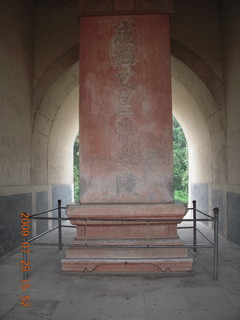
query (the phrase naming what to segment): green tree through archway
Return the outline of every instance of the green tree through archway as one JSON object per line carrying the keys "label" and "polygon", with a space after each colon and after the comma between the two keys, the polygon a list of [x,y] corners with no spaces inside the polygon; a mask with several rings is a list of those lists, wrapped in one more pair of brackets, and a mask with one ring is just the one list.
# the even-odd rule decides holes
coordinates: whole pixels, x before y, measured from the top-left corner
{"label": "green tree through archway", "polygon": [[73,174],[74,192],[74,200],[75,202],[79,202],[79,132],[75,140],[73,150]]}
{"label": "green tree through archway", "polygon": [[173,149],[174,171],[174,199],[186,203],[188,202],[188,153],[187,142],[183,131],[180,125],[177,120],[173,116]]}

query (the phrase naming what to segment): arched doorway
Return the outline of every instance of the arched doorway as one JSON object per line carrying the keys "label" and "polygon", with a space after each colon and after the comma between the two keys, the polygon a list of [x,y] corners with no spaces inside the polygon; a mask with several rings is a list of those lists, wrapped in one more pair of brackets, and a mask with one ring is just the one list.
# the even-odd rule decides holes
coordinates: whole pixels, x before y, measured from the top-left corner
{"label": "arched doorway", "polygon": [[[198,196],[198,201],[202,210],[207,211],[211,205],[211,189],[216,180],[215,175],[221,164],[217,156],[225,145],[223,130],[220,111],[217,107],[216,103],[211,94],[205,85],[194,72],[176,58],[172,57],[172,96],[173,114],[181,126],[186,137],[189,149],[189,201]],[[34,176],[36,184],[47,184],[59,188],[58,196],[66,195],[66,188],[71,188],[72,194],[73,174],[73,144],[78,131],[78,106],[79,102],[78,89],[78,63],[75,63],[72,67],[65,71],[49,89],[47,95],[43,100],[38,113],[39,117],[48,107],[48,112],[53,114],[47,133],[43,122],[35,121],[33,136],[33,148],[34,154],[32,168],[37,169]],[[65,89],[65,93],[60,95],[61,100],[58,93]],[[71,194],[71,200],[67,196],[70,203],[73,198]],[[217,138],[219,143],[214,143]],[[41,152],[39,152],[39,146],[41,146]],[[214,121],[215,126],[211,126]]]}

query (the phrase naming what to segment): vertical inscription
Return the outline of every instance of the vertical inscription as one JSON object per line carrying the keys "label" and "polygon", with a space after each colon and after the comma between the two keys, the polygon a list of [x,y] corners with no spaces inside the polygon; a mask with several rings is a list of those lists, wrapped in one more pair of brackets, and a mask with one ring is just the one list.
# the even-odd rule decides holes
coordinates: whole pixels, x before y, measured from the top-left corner
{"label": "vertical inscription", "polygon": [[121,117],[123,118],[118,119],[117,125],[117,129],[116,131],[120,145],[121,145],[120,150],[115,156],[115,160],[122,165],[122,166],[130,169],[131,168],[139,163],[139,161],[136,156],[135,149],[134,151],[133,139],[135,138],[137,130],[132,120],[126,117]]}
{"label": "vertical inscription", "polygon": [[116,29],[115,35],[113,41],[113,53],[114,59],[118,64],[119,68],[118,79],[118,108],[117,112],[118,116],[134,116],[134,111],[131,103],[132,99],[132,93],[134,89],[134,86],[131,82],[132,73],[131,66],[136,64],[136,59],[135,55],[136,47],[133,35],[133,25],[128,22],[124,20],[120,24]]}
{"label": "vertical inscription", "polygon": [[135,25],[124,19],[116,28],[113,40],[113,56],[114,60],[118,65],[119,71],[117,75],[118,81],[118,97],[116,114],[117,118],[117,124],[116,133],[118,138],[119,150],[115,156],[115,161],[120,164],[127,170],[121,175],[117,175],[116,180],[116,193],[118,197],[125,193],[133,193],[136,183],[136,177],[131,172],[127,171],[140,163],[139,157],[136,153],[134,145],[134,141],[136,141],[137,127],[134,122],[134,117],[135,115],[132,103],[132,95],[134,90],[136,89],[131,80],[133,76],[132,66],[136,64],[136,46],[133,29]]}
{"label": "vertical inscription", "polygon": [[117,175],[116,178],[116,192],[117,196],[120,196],[126,193],[130,193],[133,194],[135,186],[136,186],[136,177],[133,175],[129,173],[128,174],[122,175]]}

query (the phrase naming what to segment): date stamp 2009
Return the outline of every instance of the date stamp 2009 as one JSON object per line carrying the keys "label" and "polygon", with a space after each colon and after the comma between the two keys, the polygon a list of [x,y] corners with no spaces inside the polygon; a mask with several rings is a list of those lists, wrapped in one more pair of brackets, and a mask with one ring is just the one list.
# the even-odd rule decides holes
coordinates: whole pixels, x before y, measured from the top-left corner
{"label": "date stamp 2009", "polygon": [[30,298],[29,293],[30,285],[30,281],[28,272],[30,271],[30,262],[28,259],[28,255],[30,252],[30,244],[26,239],[26,237],[30,235],[30,220],[29,218],[30,214],[28,213],[23,212],[22,214],[21,212],[21,232],[22,240],[21,244],[23,256],[23,258],[20,263],[21,267],[20,268],[22,272],[23,276],[23,278],[21,281],[22,296],[20,297],[21,305],[21,306],[25,307],[29,307],[30,305]]}

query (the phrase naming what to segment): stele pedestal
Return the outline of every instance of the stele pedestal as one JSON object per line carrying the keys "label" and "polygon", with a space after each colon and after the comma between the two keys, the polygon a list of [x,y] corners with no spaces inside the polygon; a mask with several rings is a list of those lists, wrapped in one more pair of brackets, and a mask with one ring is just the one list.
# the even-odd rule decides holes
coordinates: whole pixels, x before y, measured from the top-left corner
{"label": "stele pedestal", "polygon": [[[76,237],[72,245],[66,252],[66,258],[62,260],[62,270],[66,272],[169,272],[188,271],[192,269],[192,259],[189,259],[187,250],[179,247],[182,243],[177,234],[177,224],[181,222],[186,212],[186,206],[175,204],[173,198],[172,119],[169,26],[170,1],[157,1],[137,0],[117,1],[111,0],[97,1],[81,0],[79,4],[80,46],[80,190],[80,203],[69,205],[67,209],[68,218],[85,218],[86,221],[71,221],[77,228]],[[174,248],[149,248],[157,245],[174,245]],[[174,219],[174,221],[156,221],[156,219]],[[106,221],[88,221],[94,218]],[[110,247],[104,245],[116,245],[120,247]],[[116,219],[126,219],[117,222]]]}

